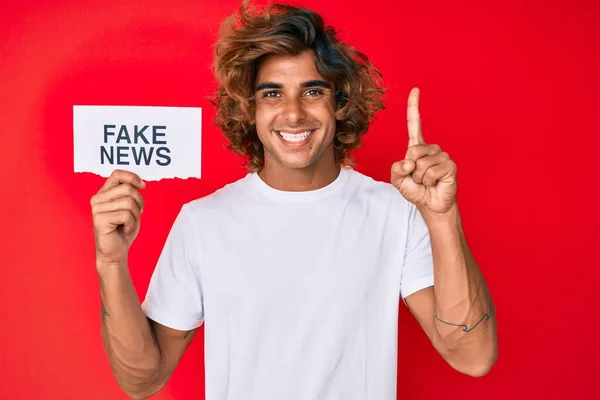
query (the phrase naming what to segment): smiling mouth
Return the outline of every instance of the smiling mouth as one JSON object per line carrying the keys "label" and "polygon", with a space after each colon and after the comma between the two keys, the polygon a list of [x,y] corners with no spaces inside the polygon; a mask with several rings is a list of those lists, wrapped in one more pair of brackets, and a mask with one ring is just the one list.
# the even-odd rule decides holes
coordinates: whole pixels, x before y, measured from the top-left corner
{"label": "smiling mouth", "polygon": [[282,139],[288,142],[300,142],[306,139],[316,131],[316,129],[311,129],[313,130],[308,130],[301,132],[293,133],[282,131],[275,131]]}

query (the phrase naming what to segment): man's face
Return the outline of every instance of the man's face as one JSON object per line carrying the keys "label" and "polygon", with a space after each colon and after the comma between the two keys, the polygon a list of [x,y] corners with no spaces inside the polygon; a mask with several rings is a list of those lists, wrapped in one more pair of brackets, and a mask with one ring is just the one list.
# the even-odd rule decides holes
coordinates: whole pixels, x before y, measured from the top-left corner
{"label": "man's face", "polygon": [[316,69],[312,51],[306,51],[297,56],[283,55],[269,56],[260,64],[255,85],[256,113],[256,127],[259,138],[264,147],[265,163],[268,167],[301,168],[313,166],[321,160],[323,154],[330,153],[326,160],[333,160],[333,140],[336,124],[335,113],[334,90],[333,84],[325,80]]}

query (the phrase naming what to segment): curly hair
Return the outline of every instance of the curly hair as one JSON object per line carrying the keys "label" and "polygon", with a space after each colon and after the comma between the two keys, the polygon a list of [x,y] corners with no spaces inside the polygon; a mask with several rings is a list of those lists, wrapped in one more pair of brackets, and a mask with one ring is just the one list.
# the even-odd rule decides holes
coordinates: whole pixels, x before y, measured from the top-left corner
{"label": "curly hair", "polygon": [[227,148],[247,158],[246,167],[248,171],[259,171],[264,164],[264,149],[253,124],[255,115],[254,87],[260,60],[269,55],[298,55],[307,50],[313,50],[317,70],[326,80],[334,83],[337,125],[333,143],[336,163],[354,166],[356,161],[349,153],[361,146],[361,137],[368,129],[376,113],[385,108],[383,101],[384,90],[380,83],[382,75],[371,63],[366,55],[336,38],[336,33],[331,26],[326,26],[322,17],[311,10],[283,4],[271,4],[263,13],[247,5],[248,1],[244,0],[239,11],[224,20],[220,27],[219,38],[214,48],[214,71],[219,87],[212,101],[217,109],[214,121],[229,142]]}

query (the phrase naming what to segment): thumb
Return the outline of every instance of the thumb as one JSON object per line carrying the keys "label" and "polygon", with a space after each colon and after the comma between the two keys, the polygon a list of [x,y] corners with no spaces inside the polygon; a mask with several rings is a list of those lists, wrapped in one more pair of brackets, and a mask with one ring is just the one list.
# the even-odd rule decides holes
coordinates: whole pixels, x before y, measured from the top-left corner
{"label": "thumb", "polygon": [[391,176],[392,184],[397,185],[403,181],[405,177],[411,174],[414,170],[416,166],[415,162],[411,160],[404,160],[396,162],[392,165]]}

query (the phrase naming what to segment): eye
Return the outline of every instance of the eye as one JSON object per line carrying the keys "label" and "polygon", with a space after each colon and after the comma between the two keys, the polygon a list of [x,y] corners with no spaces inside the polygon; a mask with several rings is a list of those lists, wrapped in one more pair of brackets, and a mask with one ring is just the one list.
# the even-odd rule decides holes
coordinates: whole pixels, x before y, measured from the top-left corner
{"label": "eye", "polygon": [[321,95],[324,93],[321,90],[317,89],[311,89],[306,92],[306,95],[312,97]]}
{"label": "eye", "polygon": [[274,91],[267,91],[263,93],[262,97],[269,98],[275,98],[279,96],[280,94],[278,92]]}

